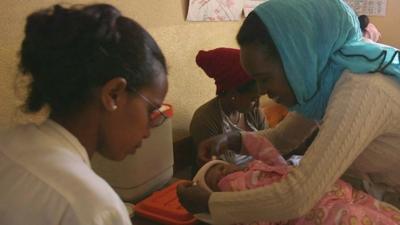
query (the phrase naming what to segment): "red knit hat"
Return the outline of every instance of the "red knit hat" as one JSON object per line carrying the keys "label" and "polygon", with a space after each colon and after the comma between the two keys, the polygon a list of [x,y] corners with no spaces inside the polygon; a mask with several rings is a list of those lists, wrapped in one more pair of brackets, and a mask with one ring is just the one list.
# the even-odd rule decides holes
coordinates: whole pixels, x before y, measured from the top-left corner
{"label": "red knit hat", "polygon": [[245,84],[252,79],[242,68],[240,62],[240,49],[224,48],[217,48],[213,50],[207,51],[200,50],[196,57],[196,62],[198,66],[202,68],[207,75],[211,78],[215,79],[215,83],[217,87],[217,94],[227,91],[233,90],[240,86]]}

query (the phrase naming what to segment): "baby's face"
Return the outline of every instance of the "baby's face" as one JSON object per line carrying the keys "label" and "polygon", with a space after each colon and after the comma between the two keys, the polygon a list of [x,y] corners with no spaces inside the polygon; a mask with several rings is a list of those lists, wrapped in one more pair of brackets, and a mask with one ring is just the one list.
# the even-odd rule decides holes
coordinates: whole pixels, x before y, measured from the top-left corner
{"label": "baby's face", "polygon": [[216,191],[220,191],[219,186],[218,188],[218,183],[221,179],[227,175],[241,170],[239,166],[232,164],[228,164],[218,163],[209,168],[205,176],[205,181],[208,186],[211,190]]}

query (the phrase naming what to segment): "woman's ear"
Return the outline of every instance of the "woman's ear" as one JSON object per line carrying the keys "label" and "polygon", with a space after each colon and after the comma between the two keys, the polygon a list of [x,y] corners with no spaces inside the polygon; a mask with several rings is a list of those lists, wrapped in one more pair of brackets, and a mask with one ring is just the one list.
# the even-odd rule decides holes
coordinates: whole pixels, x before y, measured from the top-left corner
{"label": "woman's ear", "polygon": [[126,89],[127,85],[127,82],[125,78],[118,77],[112,79],[105,83],[105,85],[101,88],[100,99],[101,97],[101,102],[104,107],[107,111],[114,111],[126,101],[127,93]]}

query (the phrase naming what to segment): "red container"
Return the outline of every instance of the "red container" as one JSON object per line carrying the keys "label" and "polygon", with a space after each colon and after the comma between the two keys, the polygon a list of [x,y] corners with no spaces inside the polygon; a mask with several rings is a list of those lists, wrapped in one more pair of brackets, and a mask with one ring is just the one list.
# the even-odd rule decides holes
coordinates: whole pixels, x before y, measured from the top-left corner
{"label": "red container", "polygon": [[184,208],[181,205],[179,201],[176,193],[176,189],[178,184],[185,181],[180,180],[159,191],[154,192],[152,195],[136,204],[135,207],[135,213],[145,218],[158,222],[162,224],[171,225],[191,225],[196,223],[197,219]]}

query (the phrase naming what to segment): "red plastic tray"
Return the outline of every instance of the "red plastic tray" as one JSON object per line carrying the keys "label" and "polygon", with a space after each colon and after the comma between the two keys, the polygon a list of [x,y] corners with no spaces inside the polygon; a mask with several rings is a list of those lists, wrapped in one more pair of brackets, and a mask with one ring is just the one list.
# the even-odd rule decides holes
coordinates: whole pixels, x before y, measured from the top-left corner
{"label": "red plastic tray", "polygon": [[168,225],[191,225],[196,223],[197,219],[185,209],[181,205],[178,199],[176,192],[176,188],[179,183],[184,182],[183,180],[180,180],[159,191],[153,193],[152,195],[136,204],[135,207],[135,213],[141,216],[160,223]]}

